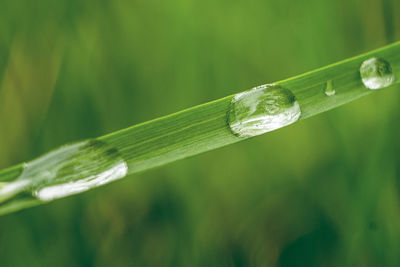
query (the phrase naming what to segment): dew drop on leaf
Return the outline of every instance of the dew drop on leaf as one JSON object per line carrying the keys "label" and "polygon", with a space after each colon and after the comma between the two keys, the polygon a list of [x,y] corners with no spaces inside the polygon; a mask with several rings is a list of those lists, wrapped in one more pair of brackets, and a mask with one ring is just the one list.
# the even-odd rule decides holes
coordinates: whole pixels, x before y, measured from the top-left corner
{"label": "dew drop on leaf", "polygon": [[63,146],[25,164],[22,172],[18,178],[14,181],[7,183],[0,188],[0,202],[9,199],[15,195],[23,193],[31,194],[35,198],[42,201],[48,201],[83,192],[121,178],[126,176],[128,168],[126,163],[122,158],[117,150],[111,147],[103,141],[93,139],[90,140]]}
{"label": "dew drop on leaf", "polygon": [[278,85],[270,84],[256,87],[251,90],[236,94],[232,100],[228,116],[228,123],[232,133],[240,137],[252,137],[289,125],[297,121],[301,114],[300,106],[294,94],[289,90]]}
{"label": "dew drop on leaf", "polygon": [[332,80],[328,80],[326,84],[326,86],[324,90],[324,93],[328,96],[332,96],[336,94],[336,92],[334,88],[333,87],[333,82]]}
{"label": "dew drop on leaf", "polygon": [[363,62],[360,68],[360,73],[363,84],[369,89],[374,90],[384,88],[390,86],[394,82],[395,78],[390,63],[383,59],[374,57]]}

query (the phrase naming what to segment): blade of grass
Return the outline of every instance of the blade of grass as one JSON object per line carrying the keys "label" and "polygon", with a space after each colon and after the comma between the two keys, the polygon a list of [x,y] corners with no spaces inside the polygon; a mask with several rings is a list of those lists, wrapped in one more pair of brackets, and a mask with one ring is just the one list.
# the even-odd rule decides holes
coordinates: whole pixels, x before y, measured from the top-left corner
{"label": "blade of grass", "polygon": [[[120,156],[126,163],[128,167],[128,174],[136,173],[224,146],[246,139],[233,135],[227,123],[227,114],[234,94],[218,100],[194,107],[163,117],[133,126],[98,138],[102,142],[119,151]],[[390,62],[395,76],[400,77],[400,41],[377,50],[324,67],[316,70],[275,83],[291,90],[296,97],[300,105],[302,113],[300,119],[305,119],[347,103],[373,92],[364,86],[360,77],[359,68],[363,61],[372,57],[380,57]],[[21,198],[0,207],[0,215],[42,203],[29,199]],[[16,166],[0,171],[0,182],[8,182],[16,179],[22,173],[24,164]],[[324,92],[328,82],[333,86],[336,93],[334,97],[327,97]],[[398,84],[400,79],[395,79],[394,84]]]}
{"label": "blade of grass", "polygon": [[[232,134],[227,123],[227,114],[233,95],[201,105],[167,116],[147,122],[101,137],[100,138],[118,149],[128,163],[130,174],[142,171],[230,144],[243,140],[245,138],[238,138]],[[296,97],[300,105],[302,113],[300,120],[305,119],[347,103],[373,92],[364,87],[360,77],[359,68],[363,61],[372,57],[380,57],[389,61],[396,77],[400,76],[400,42],[399,42],[380,49],[349,59],[294,77],[275,83],[291,90]],[[327,97],[324,93],[328,79],[333,83],[336,93],[335,97]],[[394,84],[399,83],[400,80],[395,80]]]}

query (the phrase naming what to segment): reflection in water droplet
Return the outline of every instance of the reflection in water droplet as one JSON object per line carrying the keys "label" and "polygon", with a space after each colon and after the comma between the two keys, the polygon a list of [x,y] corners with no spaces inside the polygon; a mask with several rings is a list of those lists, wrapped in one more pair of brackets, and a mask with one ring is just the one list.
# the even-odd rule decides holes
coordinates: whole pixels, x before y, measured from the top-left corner
{"label": "reflection in water droplet", "polygon": [[0,202],[1,202],[8,199],[22,191],[28,186],[29,186],[29,182],[28,181],[20,180],[16,180],[16,181],[9,183],[2,183],[0,187]]}
{"label": "reflection in water droplet", "polygon": [[297,121],[301,114],[300,107],[293,93],[287,89],[277,85],[270,84],[257,87],[251,90],[235,95],[231,103],[228,119],[228,123],[231,130],[234,134],[240,137],[250,137],[262,134],[285,126],[293,123]]}
{"label": "reflection in water droplet", "polygon": [[34,195],[39,199],[45,201],[54,200],[52,199],[60,198],[86,191],[92,188],[94,188],[125,176],[127,172],[127,167],[125,162],[122,161],[112,166],[108,169],[96,174],[92,174],[89,176],[79,180],[44,187],[34,192]]}
{"label": "reflection in water droplet", "polygon": [[383,88],[391,85],[395,78],[390,64],[386,60],[379,58],[374,57],[363,62],[360,68],[360,73],[362,81],[367,88],[374,90]]}
{"label": "reflection in water droplet", "polygon": [[91,140],[64,146],[26,164],[20,176],[14,181],[8,183],[0,189],[0,201],[7,199],[18,193],[25,192],[32,194],[33,197],[43,201],[49,201],[85,191],[124,177],[127,173],[127,165],[121,157],[116,149],[110,147],[104,142],[97,140]]}
{"label": "reflection in water droplet", "polygon": [[336,92],[334,88],[333,87],[333,82],[332,80],[328,80],[324,92],[327,96],[332,96],[336,94]]}

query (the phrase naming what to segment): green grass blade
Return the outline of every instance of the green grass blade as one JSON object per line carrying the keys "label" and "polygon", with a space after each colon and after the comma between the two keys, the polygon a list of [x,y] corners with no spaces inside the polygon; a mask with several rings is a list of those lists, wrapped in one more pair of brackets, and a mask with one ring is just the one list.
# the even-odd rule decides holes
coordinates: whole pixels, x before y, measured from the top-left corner
{"label": "green grass blade", "polygon": [[[227,123],[227,114],[233,95],[201,105],[167,116],[147,122],[104,136],[100,138],[118,149],[128,163],[130,173],[135,173],[224,146],[243,140],[245,138],[238,138],[232,134]],[[380,49],[285,80],[275,83],[290,89],[295,95],[301,107],[302,113],[300,120],[305,119],[347,103],[373,92],[365,87],[360,78],[359,68],[363,61],[374,56],[384,58],[390,62],[396,77],[400,76],[400,43],[396,43]],[[324,92],[328,80],[332,81],[336,93],[335,97],[327,97]],[[394,84],[399,83],[400,80],[395,80]]]}
{"label": "green grass blade", "polygon": [[[13,185],[13,181],[22,177],[32,183],[25,187],[8,189],[6,196],[0,204],[0,215],[46,202],[38,201],[26,192],[35,188],[41,188],[45,186],[84,180],[89,177],[86,182],[98,186],[97,180],[105,170],[95,165],[106,165],[111,167],[120,166],[126,166],[128,170],[114,176],[119,179],[126,175],[143,171],[165,164],[247,139],[233,135],[227,122],[227,116],[234,94],[224,98],[191,108],[100,137],[90,143],[75,145],[75,150],[60,149],[50,153],[30,163],[35,169],[26,173],[22,164],[0,171],[0,191],[8,185]],[[300,119],[305,119],[342,105],[373,92],[365,87],[360,78],[359,68],[363,61],[372,57],[382,58],[390,62],[395,77],[400,77],[400,42],[398,42],[374,51],[294,77],[274,83],[291,90],[296,97],[302,111]],[[327,86],[334,88],[335,92],[334,96],[329,97],[323,92]],[[53,176],[63,176],[55,181]],[[398,84],[400,79],[395,80],[393,84]],[[50,168],[54,175],[48,175]],[[104,162],[109,156],[110,162]]]}

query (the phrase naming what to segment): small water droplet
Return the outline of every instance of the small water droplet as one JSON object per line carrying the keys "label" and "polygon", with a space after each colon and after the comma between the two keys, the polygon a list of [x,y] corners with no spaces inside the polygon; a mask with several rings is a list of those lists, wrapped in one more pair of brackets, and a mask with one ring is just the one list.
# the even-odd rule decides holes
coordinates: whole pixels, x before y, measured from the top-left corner
{"label": "small water droplet", "polygon": [[327,96],[332,96],[336,94],[336,92],[334,88],[333,87],[333,82],[332,80],[328,80],[324,92]]}
{"label": "small water droplet", "polygon": [[234,134],[240,137],[252,137],[289,125],[297,121],[301,114],[300,106],[297,101],[294,94],[289,90],[280,86],[272,84],[257,87],[251,90],[240,93],[235,95],[231,103],[228,119],[229,127]]}
{"label": "small water droplet", "polygon": [[25,164],[21,174],[15,181],[5,184],[0,190],[0,201],[3,201],[19,193],[24,192],[30,193],[33,197],[43,201],[49,201],[85,191],[124,177],[127,173],[128,167],[124,160],[120,157],[119,152],[102,141],[96,140],[89,140],[65,146],[50,152],[45,155]]}
{"label": "small water droplet", "polygon": [[373,90],[382,88],[390,86],[393,82],[395,78],[391,67],[390,63],[383,59],[374,57],[363,62],[360,68],[360,72],[362,81],[366,87]]}

